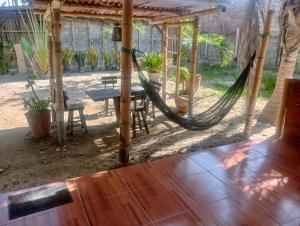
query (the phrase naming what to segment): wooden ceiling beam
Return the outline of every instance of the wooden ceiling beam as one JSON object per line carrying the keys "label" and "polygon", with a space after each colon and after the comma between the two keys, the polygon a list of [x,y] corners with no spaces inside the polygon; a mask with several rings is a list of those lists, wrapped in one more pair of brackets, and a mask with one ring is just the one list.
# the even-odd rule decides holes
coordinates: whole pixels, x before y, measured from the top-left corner
{"label": "wooden ceiling beam", "polygon": [[[121,11],[123,7],[115,6],[114,6],[94,5],[88,5],[90,4],[83,5],[76,3],[71,3],[67,2],[62,5],[62,10],[66,10],[64,11],[71,10],[77,10],[75,11],[84,10],[98,11],[105,10],[110,10],[116,12]],[[176,16],[181,15],[173,11],[167,10],[150,9],[146,9],[137,7],[134,7],[133,12],[140,13],[150,13],[148,14],[155,13],[162,13],[167,16]]]}
{"label": "wooden ceiling beam", "polygon": [[190,18],[207,16],[212,15],[218,15],[222,12],[225,12],[226,10],[227,9],[223,6],[218,6],[216,7],[199,11],[191,13],[184,14],[179,16],[171,17],[163,19],[155,19],[149,24],[155,25],[153,24],[171,23],[176,21],[185,19]]}
{"label": "wooden ceiling beam", "polygon": [[[85,18],[102,19],[119,20],[123,19],[122,18],[122,15],[108,15],[92,14],[76,12],[65,12],[61,11],[61,15],[64,17],[80,17]],[[137,20],[142,21],[140,20],[146,21],[150,21],[151,19],[151,18],[136,16],[135,15],[134,20]]]}

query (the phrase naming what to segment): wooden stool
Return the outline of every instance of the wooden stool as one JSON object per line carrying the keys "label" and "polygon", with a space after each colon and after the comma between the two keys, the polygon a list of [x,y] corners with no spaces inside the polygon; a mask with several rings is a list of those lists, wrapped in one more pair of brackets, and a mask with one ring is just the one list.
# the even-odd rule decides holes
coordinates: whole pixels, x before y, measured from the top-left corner
{"label": "wooden stool", "polygon": [[[131,127],[133,131],[133,136],[135,139],[136,135],[136,123],[137,121],[140,129],[141,130],[143,130],[143,126],[144,127],[147,134],[149,134],[149,130],[148,125],[146,119],[146,115],[145,115],[147,107],[146,104],[146,96],[144,95],[138,95],[140,96],[135,96],[131,97],[132,102],[133,100],[133,105],[131,109],[132,117],[132,122]],[[139,104],[138,102],[139,100]]]}
{"label": "wooden stool", "polygon": [[[75,103],[77,104],[68,104],[66,109],[64,110],[67,111],[68,111],[68,119],[67,130],[70,130],[70,134],[73,134],[73,127],[75,127],[74,123],[79,122],[80,122],[81,129],[82,128],[84,128],[86,134],[88,132],[85,117],[83,112],[84,108],[84,105],[80,103]],[[74,111],[78,111],[79,112],[80,120],[76,121],[74,121]]]}

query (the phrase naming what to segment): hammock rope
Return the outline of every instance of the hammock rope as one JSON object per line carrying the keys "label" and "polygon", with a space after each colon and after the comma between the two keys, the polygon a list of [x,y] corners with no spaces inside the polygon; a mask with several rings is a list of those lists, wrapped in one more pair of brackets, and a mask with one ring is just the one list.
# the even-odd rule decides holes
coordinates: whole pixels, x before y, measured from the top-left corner
{"label": "hammock rope", "polygon": [[135,49],[128,49],[122,48],[122,51],[129,53],[129,51],[132,55],[133,64],[135,69],[138,73],[138,76],[147,96],[151,99],[152,102],[168,119],[184,128],[189,130],[198,131],[205,130],[219,123],[230,111],[241,96],[247,81],[252,66],[255,59],[255,54],[252,56],[250,61],[234,83],[218,101],[208,109],[196,115],[191,119],[183,117],[179,115],[166,104],[162,99],[160,95],[156,90],[154,86],[150,83],[143,73],[137,60],[136,52],[141,52]]}

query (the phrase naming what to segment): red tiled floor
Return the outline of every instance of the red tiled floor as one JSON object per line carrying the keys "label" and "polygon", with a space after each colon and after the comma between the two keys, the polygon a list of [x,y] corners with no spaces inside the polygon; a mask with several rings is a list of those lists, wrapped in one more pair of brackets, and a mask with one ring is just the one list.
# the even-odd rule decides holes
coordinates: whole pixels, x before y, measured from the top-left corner
{"label": "red tiled floor", "polygon": [[150,216],[151,220],[156,220],[162,218],[168,217],[187,210],[191,208],[195,205],[188,195],[187,195],[171,181],[161,184],[151,185],[143,189],[133,191],[134,195],[138,200],[143,208],[147,213]]}
{"label": "red tiled floor", "polygon": [[90,225],[95,225],[124,226],[135,226],[144,225],[150,222],[147,216],[135,198],[131,193],[125,193],[127,194],[122,194],[118,196],[114,196],[110,198],[88,203],[84,203],[84,205]]}
{"label": "red tiled floor", "polygon": [[90,202],[99,199],[107,198],[111,196],[121,194],[127,192],[129,192],[129,188],[127,186],[120,178],[116,171],[104,171],[106,172],[101,172],[77,178],[75,180],[81,198],[83,202]]}
{"label": "red tiled floor", "polygon": [[182,179],[186,177],[191,175],[196,174],[203,172],[207,171],[206,170],[194,161],[192,159],[184,157],[185,156],[175,156],[165,159],[161,159],[156,161],[150,162],[150,166],[152,166],[168,176],[172,179]]}
{"label": "red tiled floor", "polygon": [[29,226],[55,226],[116,225],[120,226],[149,225],[181,225],[185,226],[194,225],[274,225],[299,226],[300,222],[300,149],[293,144],[269,139],[267,142],[258,142],[248,141],[219,147],[207,150],[201,150],[190,153],[151,162],[88,175],[66,181],[75,202],[9,221],[8,219],[7,198],[10,194],[19,193],[51,185],[46,185],[21,191],[0,195],[0,225]]}
{"label": "red tiled floor", "polygon": [[148,164],[138,164],[131,166],[118,169],[117,170],[117,171],[120,176],[129,187],[132,190],[146,187],[150,185],[166,182],[167,181],[171,179],[165,175],[155,168],[151,166]]}

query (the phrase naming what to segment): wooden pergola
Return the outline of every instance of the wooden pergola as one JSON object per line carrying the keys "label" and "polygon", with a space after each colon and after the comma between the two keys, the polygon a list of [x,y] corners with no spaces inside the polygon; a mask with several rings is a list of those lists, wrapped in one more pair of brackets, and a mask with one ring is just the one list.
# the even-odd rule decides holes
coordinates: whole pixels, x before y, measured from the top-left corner
{"label": "wooden pergola", "polygon": [[[35,13],[44,13],[47,24],[48,33],[50,92],[52,103],[52,107],[53,117],[56,121],[58,134],[58,142],[63,145],[66,141],[65,137],[64,118],[63,89],[63,85],[61,59],[61,17],[66,16],[118,20],[122,20],[122,47],[128,49],[132,49],[132,24],[133,20],[141,20],[148,21],[149,24],[158,24],[162,25],[163,77],[162,82],[162,98],[166,99],[167,67],[168,26],[180,26],[190,25],[194,26],[194,31],[191,58],[191,82],[189,92],[189,116],[192,117],[195,74],[196,76],[197,50],[197,39],[199,31],[200,18],[204,16],[219,15],[226,7],[192,0],[132,0],[67,0],[63,1],[55,0],[35,0],[33,5]],[[131,77],[132,71],[132,57],[129,51],[122,52],[121,77],[120,132],[120,141],[119,154],[121,162],[126,163],[129,158],[130,132]],[[180,59],[180,54],[178,54],[177,61],[177,80],[179,75]],[[180,46],[180,35],[178,45]]]}

